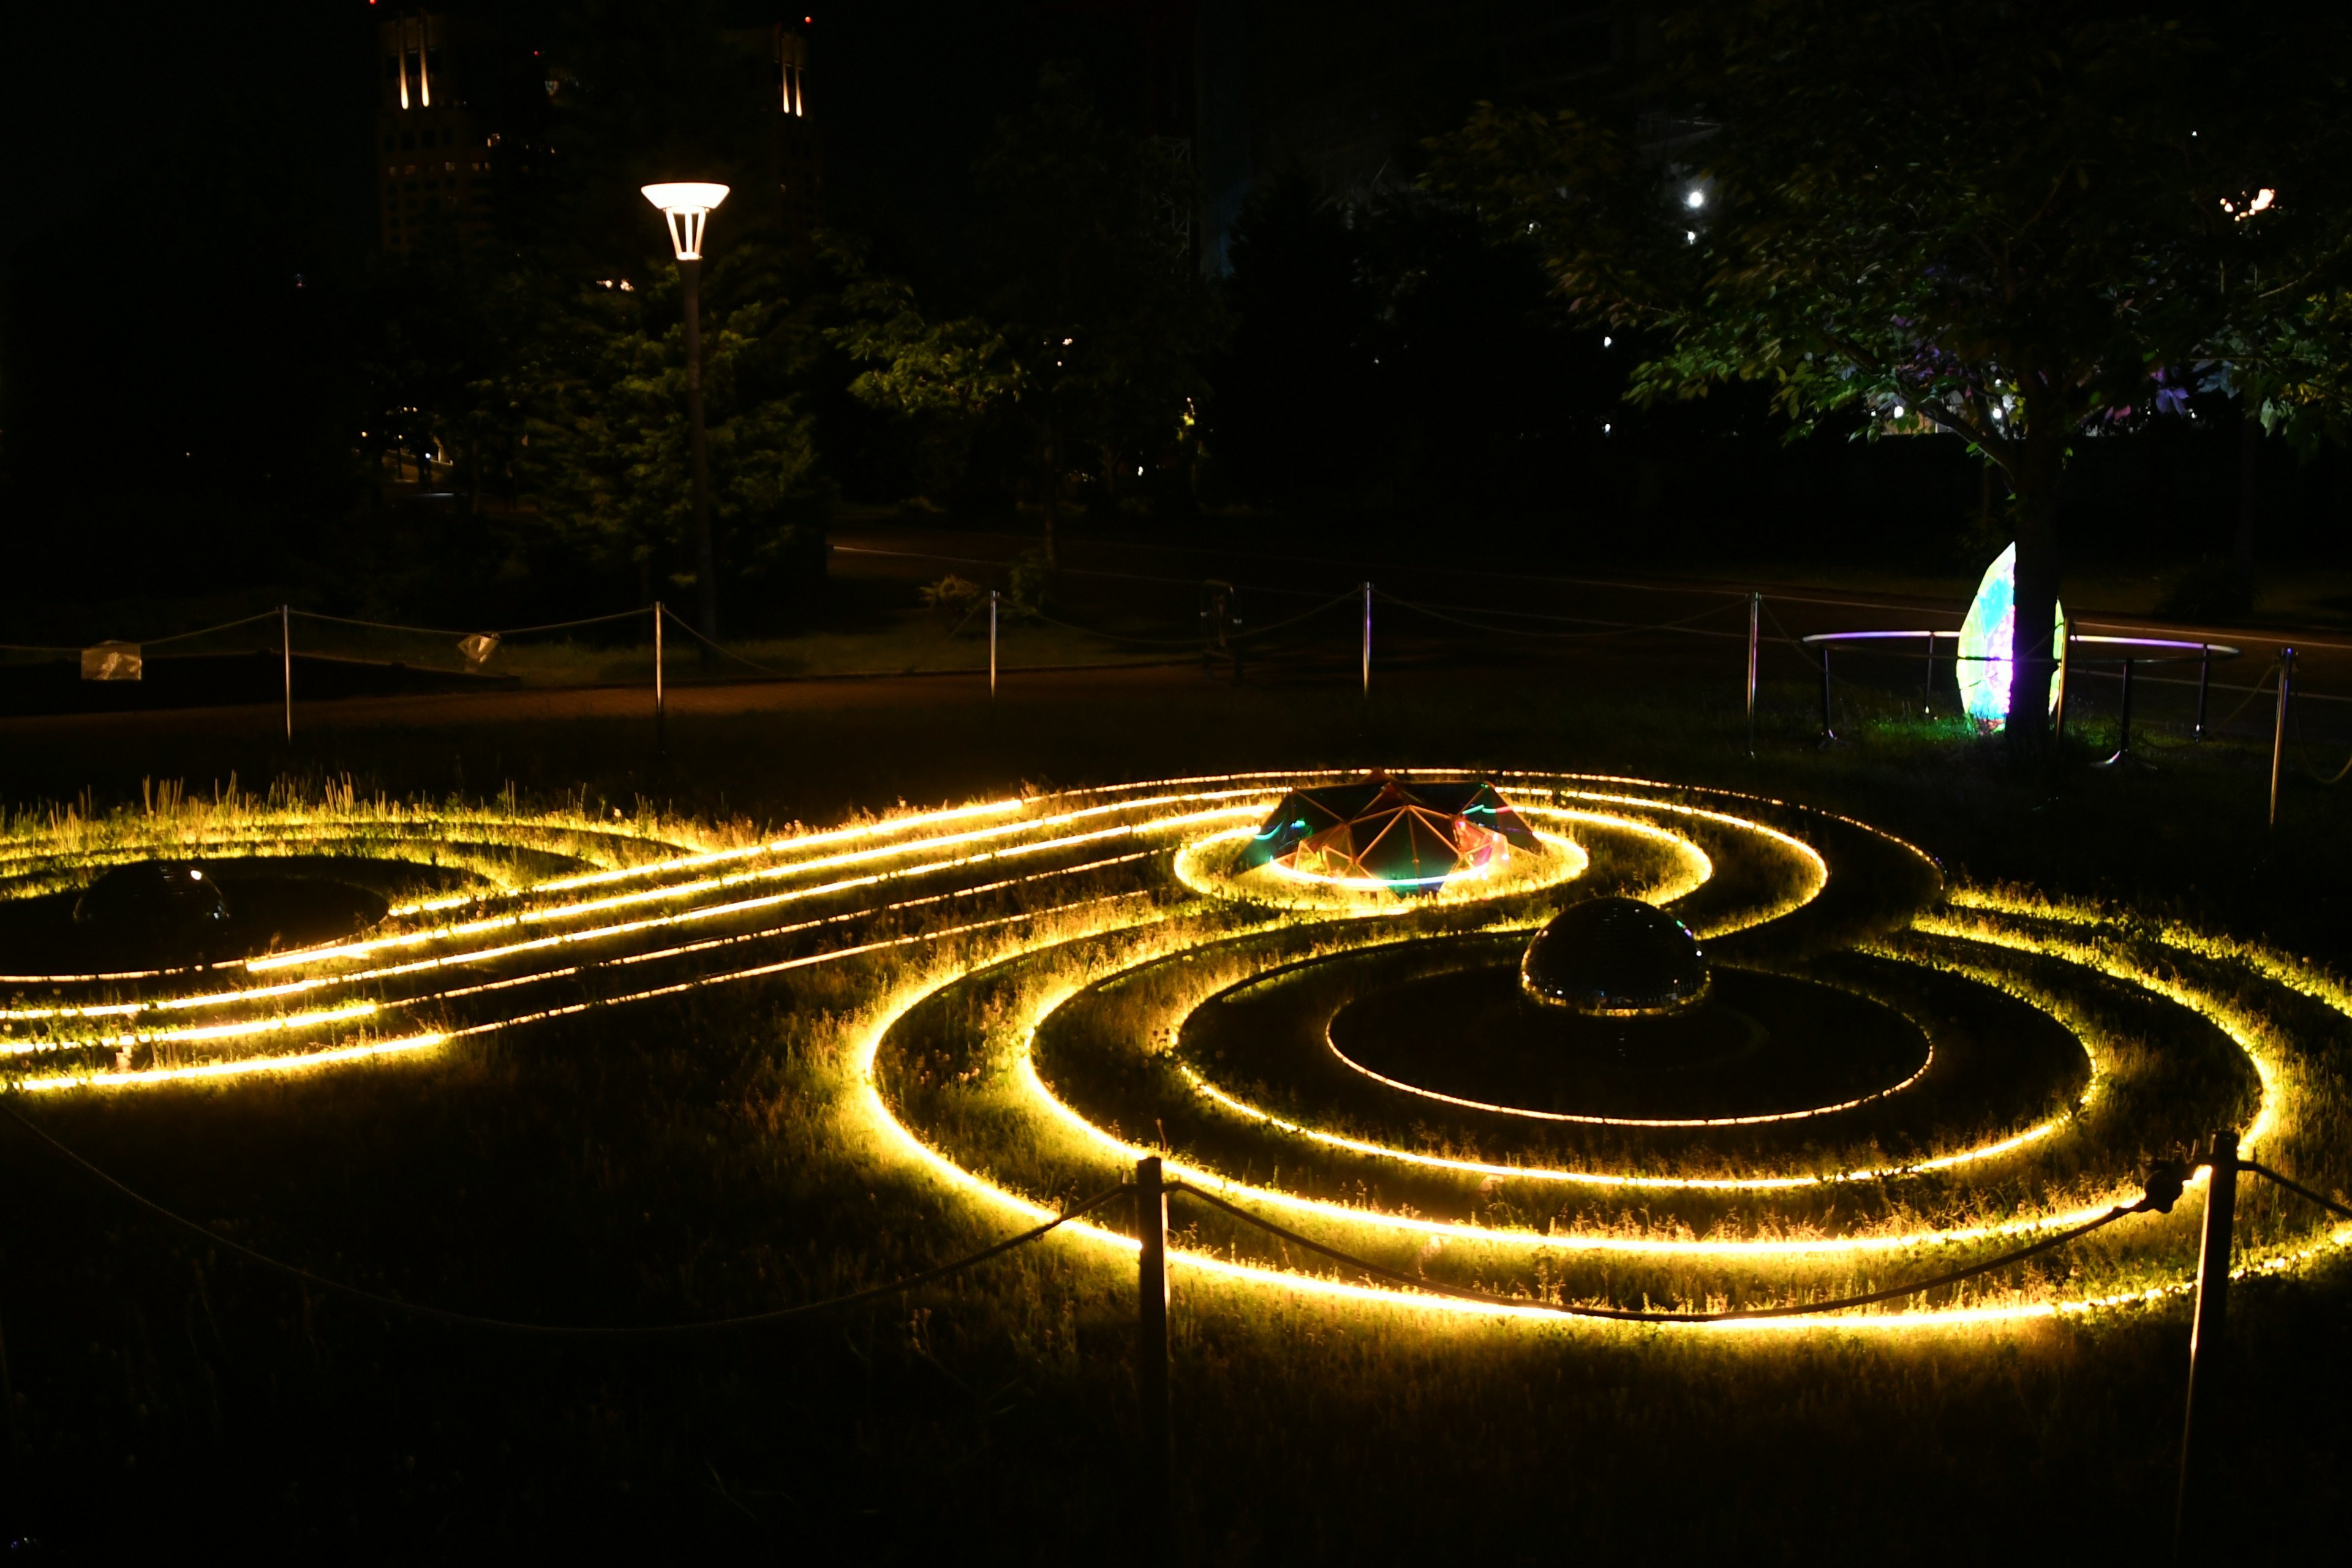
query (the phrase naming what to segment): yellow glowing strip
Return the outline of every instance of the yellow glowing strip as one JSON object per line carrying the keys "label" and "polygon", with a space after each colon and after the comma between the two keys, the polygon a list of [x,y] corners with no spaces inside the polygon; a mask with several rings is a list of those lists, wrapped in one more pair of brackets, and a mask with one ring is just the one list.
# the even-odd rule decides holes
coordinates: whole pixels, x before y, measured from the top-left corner
{"label": "yellow glowing strip", "polygon": [[[255,972],[349,957],[364,957],[373,952],[549,921],[571,919],[651,901],[667,901],[734,886],[997,838],[1022,832],[1058,826],[1104,814],[1161,805],[1181,805],[1204,796],[1175,797],[1094,808],[1039,820],[946,835],[906,846],[893,845],[795,862],[791,865],[650,889],[381,938],[292,951],[246,961],[245,968]],[[1124,825],[1097,833],[1069,836],[1052,843],[1071,844],[1125,833],[1141,835],[1230,816],[1245,808],[1227,807]],[[1033,852],[1035,847],[1023,847],[1014,852]]]}
{"label": "yellow glowing strip", "polygon": [[[1057,871],[1014,878],[934,896],[849,911],[783,927],[695,942],[603,961],[606,964],[620,965],[673,958],[696,952],[754,941],[763,941],[880,913],[893,912],[995,891],[1037,880],[1110,867],[1149,858],[1154,851],[1141,851],[1130,855],[1115,857]],[[0,1054],[31,1054],[41,1049],[93,1044],[110,1045],[152,1041],[222,1038],[307,1026],[373,1015],[378,1010],[375,1004],[364,1003],[339,1009],[249,1024],[236,1024],[107,1037],[93,1041],[0,1043]],[[574,976],[601,965],[588,964],[532,973],[491,983],[446,990],[390,1005],[404,1008]],[[713,982],[772,972],[777,965],[711,978]],[[482,954],[453,956],[447,963],[479,961]],[[641,926],[671,923],[667,916],[663,921],[638,922]],[[481,1026],[456,1031],[457,1036],[478,1032]],[[308,1055],[283,1059],[307,1062]],[[394,973],[425,966],[410,964]],[[846,955],[834,952],[818,958]]]}
{"label": "yellow glowing strip", "polygon": [[42,1092],[83,1087],[110,1088],[185,1080],[235,1078],[259,1073],[297,1071],[429,1048],[446,1043],[451,1036],[436,1033],[330,1048],[312,1053],[227,1060],[189,1067],[104,1072],[83,1075],[25,1079],[17,1086],[28,1091]]}
{"label": "yellow glowing strip", "polygon": [[[820,844],[905,832],[978,816],[1022,810],[1026,803],[1018,798],[982,803],[839,828],[751,846],[714,851],[641,865],[573,875],[534,883],[517,890],[518,894],[557,892],[667,873],[767,854],[788,854]],[[394,918],[465,905],[477,900],[463,894],[393,908],[387,915]]]}
{"label": "yellow glowing strip", "polygon": [[[932,942],[1098,905],[1150,896],[1137,890],[1104,897],[799,957],[606,998],[600,998],[449,1031],[304,1053],[242,1058],[192,1067],[51,1076],[23,1080],[21,1088],[43,1091],[72,1087],[125,1087],[201,1078],[241,1076],[262,1072],[302,1070],[365,1058],[422,1049],[455,1039],[608,1006],[676,994],[710,985],[765,976],[879,951]],[[535,973],[501,984],[559,977]]]}
{"label": "yellow glowing strip", "polygon": [[338,1008],[242,1022],[150,1031],[133,1031],[111,1035],[38,1040],[0,1037],[0,1055],[24,1055],[47,1049],[122,1046],[137,1044],[214,1040],[316,1027],[374,1015],[379,1010],[374,1003],[362,1001]]}
{"label": "yellow glowing strip", "polygon": [[1375,878],[1344,878],[1302,871],[1279,860],[1267,862],[1267,868],[1289,879],[1359,891],[1384,892],[1405,887],[1441,887],[1482,879],[1494,869],[1494,861],[1436,877],[1391,880]]}
{"label": "yellow glowing strip", "polygon": [[[1742,1321],[1713,1326],[1737,1328],[1908,1328],[2018,1321],[2085,1310],[2104,1306],[2159,1300],[2178,1292],[2184,1287],[2169,1284],[2150,1289],[2097,1298],[2021,1302],[2004,1306],[1847,1316],[1823,1320],[1793,1320]],[[1178,1250],[1173,1260],[1185,1268],[1259,1283],[1270,1283],[1313,1294],[1365,1300],[1423,1310],[1530,1318],[1557,1318],[1559,1314],[1532,1301],[1521,1306],[1467,1302],[1379,1287],[1356,1285],[1325,1277],[1297,1274]],[[2105,1210],[2093,1209],[2076,1215],[2012,1222],[2000,1226],[1942,1232],[1759,1243],[1726,1242],[1654,1242],[1607,1237],[1525,1237],[1547,1245],[1588,1245],[1644,1250],[1750,1253],[1760,1250],[1816,1251],[1915,1246],[1937,1240],[1962,1240],[2017,1234],[2085,1218]],[[81,1084],[150,1082],[174,1079],[235,1075],[259,1071],[293,1070],[364,1056],[422,1048],[452,1037],[445,1035],[421,1035],[400,1040],[375,1042],[304,1055],[224,1062],[186,1068],[158,1068],[141,1073],[119,1073],[39,1080],[26,1087],[46,1089]],[[870,1111],[877,1125],[891,1130],[910,1150],[944,1174],[995,1202],[1043,1217],[1045,1210],[964,1171],[924,1144],[883,1106],[873,1074],[875,1055],[888,1026],[910,1006],[956,976],[908,993],[903,1004],[891,1011],[862,1042],[856,1064]],[[2266,1051],[2251,1029],[2240,1025],[2229,1009],[2211,997],[2189,987],[2172,985],[2153,976],[2109,966],[2113,960],[2089,965],[2136,982],[2203,1013],[2229,1033],[2253,1063],[2263,1086],[2263,1111],[2246,1138],[2249,1144],[2270,1126],[2281,1094]],[[913,937],[905,937],[722,974],[698,977],[670,986],[559,1010],[564,1012],[679,992],[708,984],[715,984],[895,946],[988,929],[995,929],[1016,921],[1063,912],[1051,910],[1034,915],[1018,915]],[[1476,1227],[1444,1226],[1442,1222],[1414,1221],[1402,1216],[1386,1216],[1284,1194],[1265,1194],[1261,1200],[1358,1221],[1397,1226],[1406,1229],[1463,1233],[1461,1239],[1506,1244],[1520,1239],[1515,1233],[1483,1231]],[[1812,887],[1800,899],[1782,908],[1793,908],[1818,893],[1827,878],[1827,866],[1811,847],[1777,830],[1717,813],[1653,800],[1623,798],[1621,803],[1645,811],[1672,813],[1717,821],[1773,837],[1810,859],[1817,875]],[[2352,1240],[2352,1228],[2347,1228],[2303,1248],[2249,1262],[2233,1272],[2241,1276],[2252,1271],[2271,1271],[2294,1266],[2296,1262]],[[1126,786],[1108,790],[1068,793],[1056,799],[1168,789],[1185,783],[1231,783],[1245,778],[1263,777],[1294,783],[1305,774],[1272,773],[1260,775],[1230,774]],[[1088,1123],[1045,1091],[1024,1048],[1022,1064],[1045,1102],[1076,1122],[1089,1139],[1110,1143],[1124,1154],[1139,1154],[1145,1152],[1118,1142]],[[1188,803],[1201,799],[1264,795],[1265,789],[1228,791],[1214,796],[1204,791],[1188,795],[1125,801],[1095,809],[1101,811],[1142,810],[1156,805]],[[1183,823],[1240,814],[1250,808],[1237,805],[1222,812],[1202,812],[1171,822],[1132,824],[1100,834],[1077,835],[1072,841],[1111,836],[1123,832],[1144,835]],[[612,962],[626,963],[699,950],[772,933],[749,933],[684,945],[665,952],[626,955]],[[1080,1237],[1133,1254],[1134,1240],[1087,1224],[1069,1226]],[[952,862],[959,865],[1056,847],[1043,845],[1011,847]],[[846,885],[856,886],[947,867],[927,867],[891,872],[877,877],[855,879]],[[1851,819],[1836,818],[1918,854],[1915,847]],[[1255,1190],[1224,1183],[1203,1173],[1202,1186],[1213,1182],[1223,1191],[1255,1196]],[[423,964],[400,966],[405,970],[478,959],[479,955],[449,955]],[[239,1000],[298,987],[257,987],[251,991],[225,994]],[[526,983],[549,977],[542,973],[491,983],[488,988]],[[1529,1173],[1518,1169],[1472,1166],[1494,1174],[1518,1176]],[[508,1026],[518,1019],[477,1025],[468,1034]],[[1948,933],[1967,940],[1986,940],[1982,933],[1954,928]],[[2053,956],[2071,957],[2060,943],[2030,950],[2051,952]],[[1149,895],[1129,893],[1086,902],[1116,902]],[[1842,1178],[1796,1178],[1799,1184],[1858,1179],[1853,1173]],[[1039,873],[1037,879],[1048,879],[1087,868],[1072,867],[1064,871]],[[1024,951],[1040,951],[1066,937],[1039,942]],[[1517,775],[1503,776],[1561,778],[1588,778],[1591,775]],[[803,866],[777,868],[774,875],[815,868]],[[1046,823],[1014,824],[1011,831],[1045,826]],[[2313,992],[2342,1011],[2351,1011],[2321,992]],[[1738,796],[1735,792],[1709,791],[1714,795],[1756,800],[1763,797]],[[1944,1161],[1899,1169],[1911,1171],[1931,1169]],[[1957,1159],[1982,1158],[1989,1151],[1973,1151]],[[905,846],[905,853],[919,853],[928,844]],[[630,929],[670,921],[675,916],[654,922],[634,922]],[[1649,781],[1601,779],[1595,782],[1644,784]],[[1146,923],[1163,917],[1149,915],[1128,925]],[[715,885],[723,886],[747,879],[723,879]],[[187,1005],[181,999],[147,1005]],[[709,918],[692,911],[680,911],[689,918]],[[2002,945],[2027,945],[2021,938]],[[1435,770],[1405,770],[1413,773],[1427,773]],[[619,881],[635,873],[626,873],[610,879]],[[656,892],[676,896],[677,889]],[[1097,929],[1104,931],[1124,927],[1108,926]],[[2292,983],[2284,977],[2273,975],[2283,983]],[[1670,841],[1687,844],[1668,835]],[[553,1016],[553,1012],[530,1016]],[[247,1026],[231,1025],[230,1030]],[[2189,946],[2184,940],[2175,945]],[[1613,799],[1604,795],[1589,798]]]}
{"label": "yellow glowing strip", "polygon": [[[327,975],[276,984],[123,1004],[107,1004],[76,1007],[0,1010],[0,1019],[39,1019],[61,1016],[122,1016],[148,1011],[217,1005],[395,977],[452,966],[475,964],[563,945],[595,941],[763,909],[873,885],[902,877],[919,876],[1073,846],[1139,829],[1124,826],[997,850],[884,874],[854,879],[578,931],[554,933],[539,938],[337,975]],[[1060,876],[1123,862],[1135,857],[1118,857],[1043,875]],[[964,889],[944,897],[965,896],[979,889]]]}
{"label": "yellow glowing strip", "polygon": [[2229,1008],[2201,990],[2165,979],[2074,943],[1974,927],[1925,914],[1914,920],[1913,929],[1925,933],[2053,957],[2137,985],[2200,1015],[2222,1031],[2243,1053],[2258,1077],[2259,1101],[2256,1118],[2240,1133],[2242,1149],[2249,1152],[2272,1129],[2277,1117],[2277,1067],[2267,1050]]}
{"label": "yellow glowing strip", "polygon": [[1643,894],[1643,900],[1661,907],[1679,900],[1712,880],[1716,871],[1711,857],[1691,840],[1653,823],[1607,813],[1540,805],[1514,806],[1523,816],[1547,816],[1564,821],[1594,824],[1653,839],[1677,854],[1685,863],[1682,880],[1671,880]]}
{"label": "yellow glowing strip", "polygon": [[[1258,831],[1255,826],[1244,826],[1190,841],[1180,848],[1173,874],[1189,889],[1204,896],[1224,899],[1236,897],[1234,891],[1200,868],[1199,855],[1212,845],[1252,838]],[[1560,858],[1560,868],[1554,874],[1511,884],[1496,896],[1539,891],[1577,879],[1588,868],[1591,859],[1580,845],[1559,834],[1538,834]],[[1274,860],[1265,868],[1293,880],[1371,893],[1392,893],[1398,885],[1374,879],[1343,879],[1300,871]],[[1383,900],[1334,906],[1316,906],[1322,912],[1409,914],[1424,906]],[[1496,862],[1474,870],[1454,875],[1432,890],[1441,896],[1460,884],[1486,877]],[[1693,847],[1665,836],[1706,864],[1705,857]],[[1581,814],[1601,821],[1615,821],[1594,814]],[[1235,815],[1247,808],[1234,808],[1220,815]],[[1426,880],[1403,886],[1428,886]],[[1563,817],[1580,814],[1553,813]]]}
{"label": "yellow glowing strip", "polygon": [[1694,1119],[1629,1118],[1536,1110],[1454,1096],[1383,1075],[1348,1056],[1332,1038],[1328,1022],[1324,1033],[1325,1044],[1334,1057],[1353,1070],[1389,1088],[1433,1100],[1477,1110],[1547,1121],[1592,1125],[1658,1128],[1664,1129],[1748,1126],[1810,1119],[1859,1108],[1904,1091],[1918,1083],[1933,1065],[1934,1047],[1930,1038],[1927,1057],[1911,1076],[1893,1086],[1844,1102],[1793,1111],[1738,1117]]}
{"label": "yellow glowing strip", "polygon": [[[862,1036],[854,1050],[852,1065],[868,1122],[904,1153],[955,1188],[1034,1221],[1053,1217],[1054,1211],[968,1171],[928,1144],[889,1110],[873,1071],[880,1046],[895,1025],[923,1000],[962,976],[950,976],[902,993]],[[1559,1323],[1564,1314],[1532,1302],[1522,1307],[1475,1302],[1241,1263],[1180,1247],[1169,1248],[1170,1263],[1198,1272],[1293,1291],[1423,1310]],[[2186,1288],[2178,1286],[2084,1300],[2024,1303],[2004,1307],[1911,1310],[1664,1326],[1730,1329],[1831,1330],[1834,1329],[1910,1330],[2019,1321],[2162,1299]],[[1085,1222],[1073,1222],[1056,1232],[1131,1257],[1139,1247],[1136,1239]],[[2081,1222],[2106,1211],[2099,1207],[2037,1222],[2019,1222],[2015,1229],[1988,1227],[1988,1237]],[[1702,1243],[1669,1244],[1701,1251],[1751,1246],[1795,1248],[1810,1243]],[[1876,1237],[1834,1238],[1831,1245],[1855,1250],[1876,1244]],[[1397,1215],[1391,1221],[1410,1229],[1434,1229],[1439,1222],[1412,1221]],[[1091,1136],[1117,1144],[1080,1118],[1078,1124]],[[1232,1193],[1234,1185],[1210,1175],[1219,1191]],[[1344,1217],[1363,1217],[1361,1213],[1327,1205]],[[1049,942],[1007,955],[1016,957],[1054,944]],[[1619,1238],[1585,1238],[1598,1244]],[[1528,1237],[1549,1244],[1554,1237]],[[1474,1239],[1507,1239],[1492,1235]]]}
{"label": "yellow glowing strip", "polygon": [[[1900,847],[1941,876],[1939,863],[1918,846],[1856,818],[1770,796],[1709,786],[1695,786],[1626,775],[1543,773],[1525,770],[1497,771],[1474,767],[1410,767],[1387,770],[1393,777],[1522,779],[1553,789],[1564,783],[1635,786],[1680,794],[1697,794],[1820,816],[1843,824]],[[1361,769],[1324,769],[1300,772],[1275,770],[1199,775],[1064,792],[1055,798],[1078,798],[1146,789],[1171,789],[1188,785],[1265,780],[1269,787],[1299,787],[1300,781],[1320,778],[1356,780],[1364,776]],[[1628,803],[1655,809],[1693,813],[1729,825],[1786,838],[1786,835],[1743,818],[1686,807],[1666,801],[1631,797]],[[1790,841],[1818,862],[1820,858],[1800,841]],[[1514,802],[1514,809],[1525,812],[1531,807]]]}
{"label": "yellow glowing strip", "polygon": [[1775,1191],[1888,1180],[1953,1168],[1994,1158],[2048,1137],[2073,1120],[2072,1114],[2052,1118],[2009,1138],[1951,1154],[1909,1163],[1819,1175],[1738,1178],[1664,1177],[1504,1164],[1424,1154],[1337,1134],[1286,1120],[1236,1098],[1201,1077],[1190,1065],[1178,1063],[1179,1070],[1199,1093],[1230,1111],[1320,1143],[1400,1163],[1479,1175],[1602,1187],[1716,1191]]}
{"label": "yellow glowing strip", "polygon": [[1586,791],[1559,791],[1567,796],[1672,814],[1704,820],[1773,840],[1797,856],[1811,870],[1811,879],[1802,891],[1737,923],[1714,925],[1695,934],[1710,939],[1736,933],[1782,917],[1812,902],[1826,887],[1831,875],[1828,864],[1819,852],[1793,836],[1762,824],[1694,806]]}

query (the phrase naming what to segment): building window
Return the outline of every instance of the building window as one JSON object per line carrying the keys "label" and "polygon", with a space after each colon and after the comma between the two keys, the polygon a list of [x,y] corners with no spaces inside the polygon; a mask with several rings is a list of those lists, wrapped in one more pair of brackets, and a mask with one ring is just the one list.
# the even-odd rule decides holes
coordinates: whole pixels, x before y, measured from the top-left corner
{"label": "building window", "polygon": [[805,74],[807,60],[807,42],[801,37],[780,28],[776,32],[776,78],[780,92],[779,109],[787,116],[801,117],[806,115]]}

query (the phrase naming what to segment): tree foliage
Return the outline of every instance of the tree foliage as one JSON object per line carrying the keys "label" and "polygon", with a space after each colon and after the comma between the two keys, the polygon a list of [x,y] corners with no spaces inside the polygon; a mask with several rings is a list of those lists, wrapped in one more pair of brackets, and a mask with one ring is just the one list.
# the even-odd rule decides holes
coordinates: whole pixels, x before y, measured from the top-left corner
{"label": "tree foliage", "polygon": [[[656,268],[645,286],[625,291],[591,283],[561,310],[535,363],[526,474],[543,511],[560,531],[592,558],[629,571],[655,589],[665,564],[687,560],[691,517],[683,330],[675,270]],[[805,552],[819,541],[827,494],[818,479],[813,430],[793,384],[814,349],[813,335],[785,297],[772,258],[740,247],[713,268],[706,298],[702,346],[713,531],[725,569],[737,578],[788,575],[805,568]]]}
{"label": "tree foliage", "polygon": [[862,398],[907,414],[973,419],[1005,416],[1019,429],[1036,470],[1051,549],[1063,479],[1082,452],[1099,465],[1108,485],[1132,456],[1179,450],[1190,440],[1219,325],[1215,304],[1193,265],[1179,218],[1192,207],[1190,168],[1150,142],[1106,126],[1076,75],[1049,68],[1029,109],[1001,122],[975,173],[985,216],[971,237],[971,283],[957,312],[926,309],[908,282],[863,275],[844,293],[850,321],[832,330],[833,341],[870,367],[855,384]]}
{"label": "tree foliage", "polygon": [[[1434,147],[1438,177],[1515,237],[1536,244],[1573,310],[1652,332],[1658,346],[1629,392],[1641,401],[1694,398],[1727,381],[1762,382],[1797,431],[1838,410],[1927,419],[2002,468],[2017,500],[2019,626],[2048,626],[2059,583],[2054,492],[2069,444],[2084,428],[2176,403],[2190,388],[2231,374],[2283,406],[2318,386],[2278,344],[2311,345],[2344,281],[2352,200],[2346,174],[2347,21],[2335,9],[2220,5],[2182,21],[2109,0],[1949,8],[1914,0],[1868,7],[1811,0],[1696,0],[1669,15],[1663,79],[1689,111],[1641,123],[1488,105]],[[2031,750],[2045,732],[2039,703],[2017,698],[2010,732]]]}

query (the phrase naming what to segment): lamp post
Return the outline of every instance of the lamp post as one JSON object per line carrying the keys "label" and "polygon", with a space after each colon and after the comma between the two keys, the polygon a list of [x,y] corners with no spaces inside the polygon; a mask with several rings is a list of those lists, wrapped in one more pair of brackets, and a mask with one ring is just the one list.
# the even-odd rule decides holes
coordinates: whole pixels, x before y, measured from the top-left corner
{"label": "lamp post", "polygon": [[704,638],[714,645],[718,637],[718,612],[714,557],[709,515],[709,481],[702,390],[698,311],[698,285],[702,239],[708,216],[730,194],[729,185],[710,183],[688,182],[649,184],[641,188],[646,198],[665,215],[684,289],[687,374],[691,437],[692,501],[699,629]]}

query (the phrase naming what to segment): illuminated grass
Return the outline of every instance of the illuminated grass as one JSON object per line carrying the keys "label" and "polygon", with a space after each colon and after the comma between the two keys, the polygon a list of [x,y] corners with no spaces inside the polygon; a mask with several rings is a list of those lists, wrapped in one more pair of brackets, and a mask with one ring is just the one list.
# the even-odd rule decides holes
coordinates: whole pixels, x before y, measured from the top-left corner
{"label": "illuminated grass", "polygon": [[[411,900],[376,932],[192,973],[46,978],[0,1016],[24,1087],[118,1089],[326,1068],[465,1042],[612,1006],[833,966],[894,998],[858,1026],[848,1053],[866,1136],[988,1206],[1031,1216],[1164,1145],[1181,1173],[1386,1265],[1542,1301],[1731,1303],[1820,1298],[1885,1283],[1918,1264],[2074,1220],[2127,1196],[2148,1142],[2239,1116],[2252,1140],[2332,1180],[2336,1156],[2311,1130],[2341,1115],[2339,1086],[2303,1066],[2309,1019],[2283,1018],[2263,999],[2300,973],[2258,950],[2159,934],[2110,935],[2093,914],[2000,905],[1973,894],[1877,949],[1879,961],[1999,990],[2063,1020],[2097,1067],[2077,1104],[2030,1117],[1937,1096],[1935,1067],[1899,1100],[1834,1107],[1823,1134],[1796,1144],[1740,1122],[1740,1146],[1659,1142],[1677,1128],[1609,1124],[1591,1142],[1483,1154],[1485,1131],[1417,1125],[1414,1111],[1261,1104],[1169,1056],[1188,1012],[1275,952],[1309,959],[1400,937],[1528,929],[1562,898],[1629,890],[1668,902],[1728,955],[1852,945],[1899,921],[1934,883],[1934,867],[1900,840],[1778,802],[1573,775],[1504,775],[1554,849],[1431,900],[1278,887],[1231,867],[1228,850],[1280,793],[1333,774],[1208,776],[987,802],[774,837],[483,813],[432,818],[375,803],[160,809],[141,819],[17,825],[8,845],[23,888],[118,857],[310,843],[397,859],[447,837],[571,864],[478,892]],[[2179,1215],[2137,1217],[2074,1249],[2064,1279],[2032,1268],[1911,1310],[1866,1314],[1870,1326],[1969,1323],[2153,1299],[2181,1282],[2191,1227]],[[1253,1230],[1202,1220],[1181,1261],[1230,1280],[1448,1313],[1476,1311],[1301,1268]],[[1073,1094],[1039,1073],[1038,1034],[1074,996],[1141,973],[1102,1060],[1111,1087]],[[2336,1243],[2335,1232],[2254,1203],[2248,1268],[2283,1268]],[[2286,994],[2340,1017],[2346,991],[2320,978]],[[1080,1245],[1131,1247],[1108,1226],[1076,1226]],[[2115,981],[2145,994],[2136,1011],[2095,994]],[[1546,1188],[1586,1194],[1565,1207]]]}

